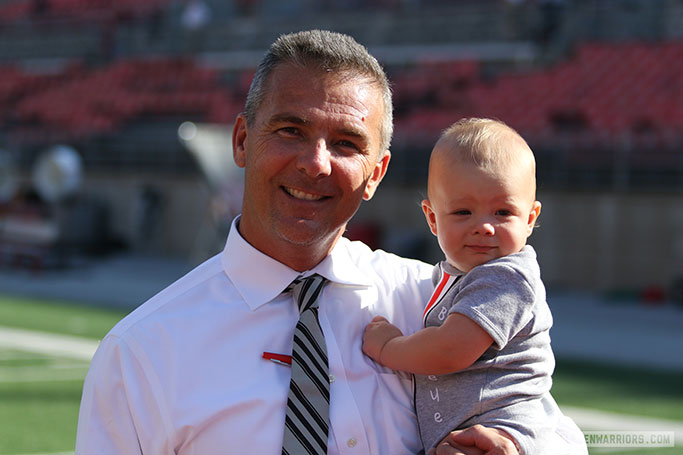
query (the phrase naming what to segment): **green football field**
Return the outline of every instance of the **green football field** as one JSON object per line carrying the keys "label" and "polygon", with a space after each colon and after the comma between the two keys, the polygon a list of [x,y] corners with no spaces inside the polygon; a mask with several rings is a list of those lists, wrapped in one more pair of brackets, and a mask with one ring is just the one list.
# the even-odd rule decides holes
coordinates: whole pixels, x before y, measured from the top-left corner
{"label": "green football field", "polygon": [[[0,455],[38,454],[63,455],[73,453],[80,393],[89,362],[84,357],[43,352],[39,349],[25,349],[16,346],[8,347],[0,343]],[[558,359],[554,381],[553,394],[560,405],[596,409],[619,413],[672,420],[683,422],[683,374],[624,368]],[[26,329],[30,331],[75,336],[94,342],[99,339],[123,316],[124,312],[56,302],[48,302],[0,296],[0,326]],[[590,449],[590,454],[607,453],[617,455],[671,455],[683,453],[680,447],[625,450]]]}

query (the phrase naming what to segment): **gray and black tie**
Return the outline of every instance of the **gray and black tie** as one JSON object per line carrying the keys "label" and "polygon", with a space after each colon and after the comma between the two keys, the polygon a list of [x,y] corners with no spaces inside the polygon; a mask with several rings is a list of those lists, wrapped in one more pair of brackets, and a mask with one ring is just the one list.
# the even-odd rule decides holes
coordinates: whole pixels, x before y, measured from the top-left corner
{"label": "gray and black tie", "polygon": [[292,291],[299,308],[300,318],[295,330],[292,358],[292,374],[288,399],[282,455],[298,455],[303,454],[326,455],[329,423],[329,402],[330,392],[328,360],[325,340],[318,319],[318,297],[328,280],[316,274],[305,278],[295,280],[287,289]]}

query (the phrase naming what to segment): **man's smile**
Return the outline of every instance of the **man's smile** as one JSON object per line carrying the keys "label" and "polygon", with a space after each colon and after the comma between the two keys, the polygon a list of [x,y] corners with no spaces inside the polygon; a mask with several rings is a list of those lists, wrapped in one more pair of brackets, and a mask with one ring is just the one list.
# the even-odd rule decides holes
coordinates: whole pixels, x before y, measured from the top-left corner
{"label": "man's smile", "polygon": [[309,201],[316,201],[324,199],[328,196],[323,195],[310,193],[305,191],[286,186],[282,186],[285,192],[291,196],[297,199]]}

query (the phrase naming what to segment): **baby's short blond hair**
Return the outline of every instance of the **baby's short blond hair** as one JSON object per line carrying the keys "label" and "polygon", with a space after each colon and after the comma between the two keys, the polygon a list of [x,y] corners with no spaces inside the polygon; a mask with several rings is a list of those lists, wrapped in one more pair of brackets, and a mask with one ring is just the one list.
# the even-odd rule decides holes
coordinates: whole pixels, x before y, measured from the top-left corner
{"label": "baby's short blond hair", "polygon": [[520,160],[528,160],[535,172],[535,161],[533,153],[528,145],[518,132],[501,121],[487,118],[463,118],[444,130],[437,144],[439,149],[447,151],[456,159],[469,162],[483,168],[490,169],[504,168]]}
{"label": "baby's short blond hair", "polygon": [[443,132],[435,146],[430,159],[430,174],[435,170],[435,166],[441,166],[446,163],[456,163],[471,164],[491,172],[504,172],[512,166],[528,166],[535,194],[535,171],[536,167],[534,155],[527,143],[517,131],[499,120],[484,118],[464,118],[454,123]]}

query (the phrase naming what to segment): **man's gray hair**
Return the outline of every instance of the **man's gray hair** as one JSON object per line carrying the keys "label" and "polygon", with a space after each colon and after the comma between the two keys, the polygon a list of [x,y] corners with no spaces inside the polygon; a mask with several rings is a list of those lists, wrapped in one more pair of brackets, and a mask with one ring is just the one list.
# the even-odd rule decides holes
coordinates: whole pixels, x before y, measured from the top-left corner
{"label": "man's gray hair", "polygon": [[267,83],[271,74],[277,66],[288,63],[306,67],[317,67],[322,70],[361,76],[367,78],[381,89],[384,106],[384,114],[380,134],[381,141],[380,152],[389,148],[393,132],[392,94],[387,76],[379,63],[365,48],[350,36],[334,32],[319,30],[310,30],[280,36],[272,45],[259,64],[248,93],[245,108],[245,114],[248,125],[252,125],[257,113],[267,94]]}

